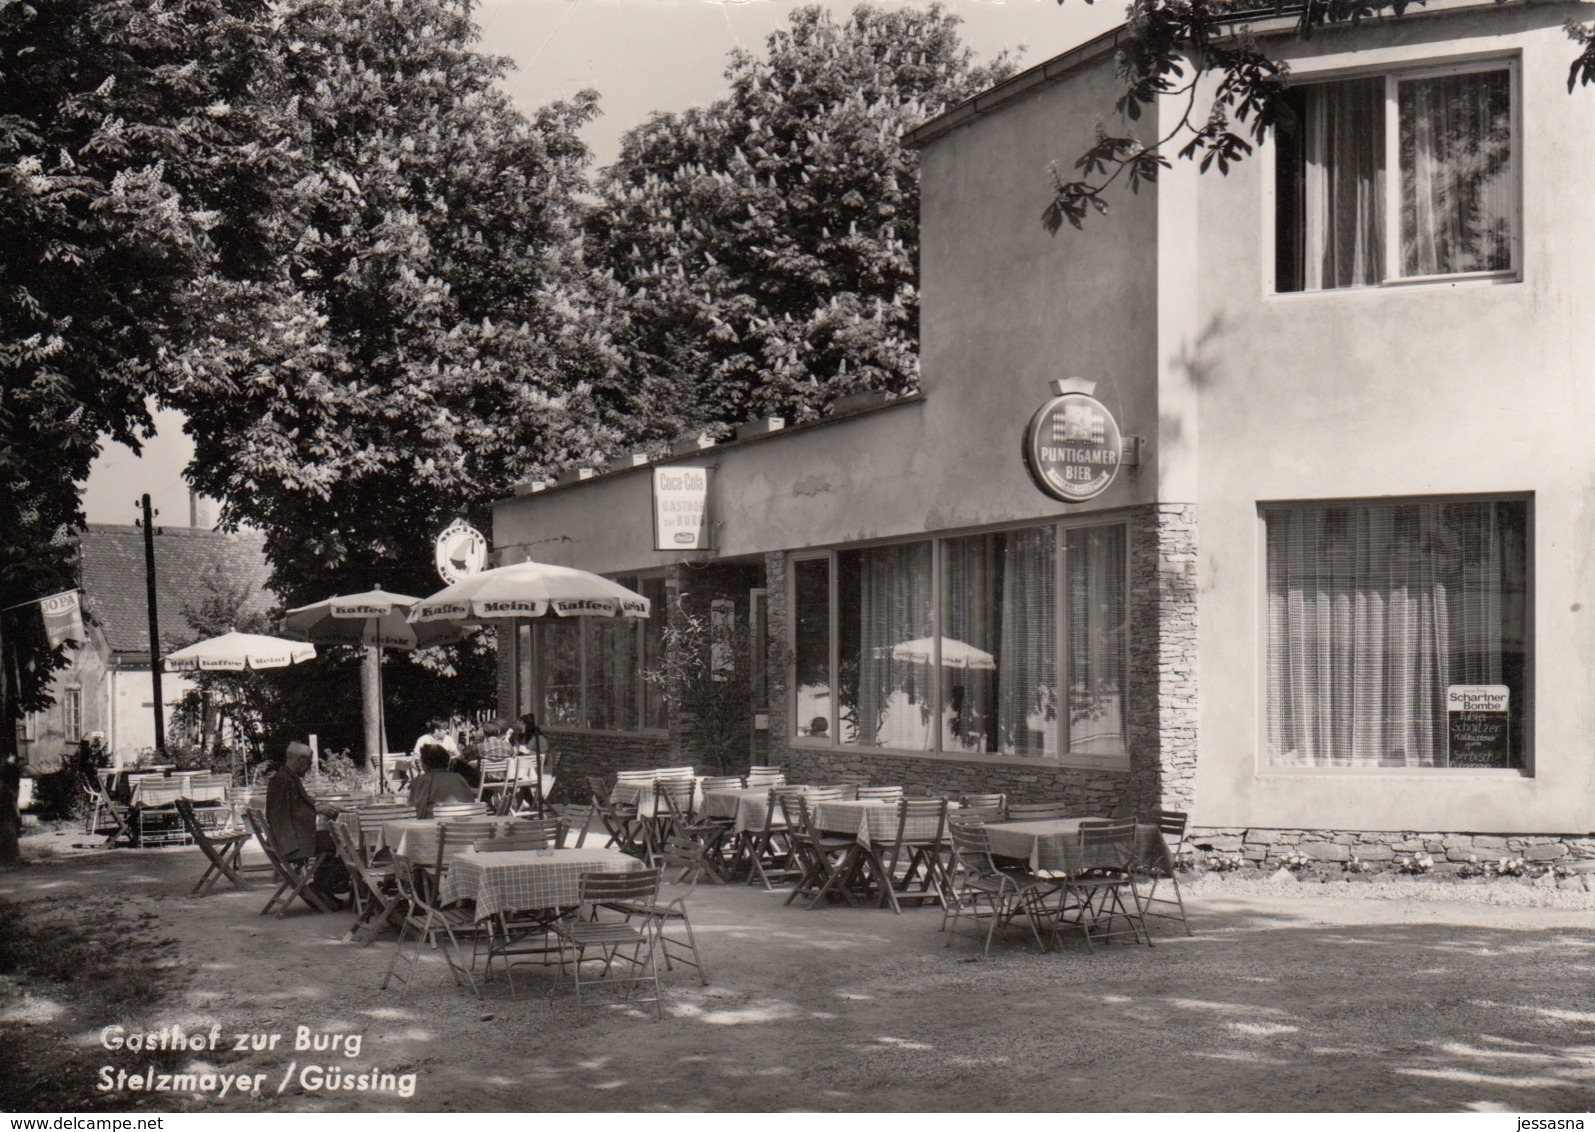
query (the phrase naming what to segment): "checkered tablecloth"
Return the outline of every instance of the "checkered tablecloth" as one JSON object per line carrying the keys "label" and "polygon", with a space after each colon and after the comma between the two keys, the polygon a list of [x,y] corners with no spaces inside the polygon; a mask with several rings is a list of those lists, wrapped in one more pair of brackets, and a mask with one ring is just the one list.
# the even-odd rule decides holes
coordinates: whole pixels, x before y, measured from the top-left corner
{"label": "checkered tablecloth", "polygon": [[[1079,828],[1082,821],[1103,819],[1072,818],[1039,821],[990,824],[985,826],[991,851],[995,855],[1029,861],[1031,869],[1071,873],[1101,865],[1119,863],[1087,859],[1082,853],[1079,844]],[[1138,862],[1157,865],[1171,872],[1173,866],[1169,851],[1156,825],[1138,824],[1136,828],[1135,850]]]}
{"label": "checkered tablecloth", "polygon": [[[640,816],[651,817],[656,816],[656,807],[657,799],[652,782],[617,782],[611,791],[610,802],[635,807]],[[703,798],[700,775],[694,782],[693,807],[695,811],[701,809]]]}
{"label": "checkered tablecloth", "polygon": [[[761,832],[765,826],[770,788],[762,787],[716,791],[705,794],[702,807],[702,815],[709,818],[733,818],[733,834],[740,834],[748,831]],[[781,807],[777,804],[771,828],[785,828],[785,822]],[[783,790],[802,789],[784,786]]]}
{"label": "checkered tablecloth", "polygon": [[196,802],[222,802],[226,800],[227,782],[220,781],[193,782],[185,778],[164,779],[139,781],[133,789],[130,804],[147,808],[172,805],[180,798],[186,798]]}
{"label": "checkered tablecloth", "polygon": [[[895,842],[898,831],[898,805],[896,801],[863,800],[855,801],[821,802],[814,809],[816,824],[821,831],[854,835],[861,844]],[[929,839],[936,835],[938,819],[935,815],[910,818],[904,831],[907,839]],[[949,813],[955,812],[958,807],[956,803],[949,803]]]}
{"label": "checkered tablecloth", "polygon": [[643,871],[649,865],[613,849],[582,848],[578,849],[523,850],[479,853],[469,849],[452,858],[439,893],[444,904],[464,899],[474,899],[477,920],[504,911],[520,911],[577,905],[582,873]]}
{"label": "checkered tablecloth", "polygon": [[[425,819],[404,819],[386,822],[382,824],[381,844],[398,856],[403,856],[422,864],[434,861],[437,853],[437,830],[439,818]],[[500,835],[516,821],[512,818],[486,819],[476,818],[468,821],[448,821],[444,823],[450,826],[448,840],[450,858],[454,856],[456,844],[460,851],[466,850],[477,840]]]}

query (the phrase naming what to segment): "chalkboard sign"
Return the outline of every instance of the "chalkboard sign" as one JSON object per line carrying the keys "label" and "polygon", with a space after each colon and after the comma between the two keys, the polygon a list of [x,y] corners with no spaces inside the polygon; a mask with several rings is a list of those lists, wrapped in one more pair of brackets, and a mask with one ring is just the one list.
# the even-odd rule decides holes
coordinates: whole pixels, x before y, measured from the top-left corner
{"label": "chalkboard sign", "polygon": [[1504,768],[1510,766],[1508,716],[1509,690],[1506,686],[1486,685],[1455,685],[1447,687],[1448,732],[1448,766],[1455,768]]}

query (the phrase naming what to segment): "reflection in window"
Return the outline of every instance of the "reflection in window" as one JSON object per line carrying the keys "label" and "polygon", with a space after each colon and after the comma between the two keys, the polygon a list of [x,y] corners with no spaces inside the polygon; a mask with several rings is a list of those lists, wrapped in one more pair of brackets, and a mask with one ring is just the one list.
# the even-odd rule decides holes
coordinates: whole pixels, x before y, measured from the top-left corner
{"label": "reflection in window", "polygon": [[932,726],[934,669],[930,650],[933,621],[932,542],[921,542],[842,552],[837,554],[840,742],[869,746],[886,746],[901,749],[930,749],[934,732]]}
{"label": "reflection in window", "polygon": [[793,563],[794,585],[794,638],[795,666],[794,727],[797,734],[823,738],[829,734],[832,707],[829,645],[830,563],[828,558],[798,560]]}
{"label": "reflection in window", "polygon": [[543,696],[543,725],[582,726],[581,626],[579,619],[564,619],[553,617],[540,622]]}
{"label": "reflection in window", "polygon": [[946,632],[940,641],[942,684],[942,749],[1036,756],[1056,756],[1056,680],[1055,531],[1049,527],[980,535],[945,541]]}
{"label": "reflection in window", "polygon": [[629,730],[637,726],[637,623],[629,619],[592,617],[583,619],[588,637],[587,662],[587,726],[598,729]]}
{"label": "reflection in window", "polygon": [[[642,579],[636,591],[650,601],[651,617],[641,622],[643,656],[642,665],[644,673],[656,669],[663,661],[663,631],[668,619],[666,582],[663,577]],[[643,704],[642,727],[649,729],[665,729],[667,725],[666,708],[660,687],[652,681],[644,679],[642,688]]]}
{"label": "reflection in window", "polygon": [[1070,528],[1066,533],[1067,595],[1066,636],[1069,664],[1068,749],[1076,755],[1112,755],[1126,750],[1127,601],[1126,596],[1126,529],[1122,526]]}

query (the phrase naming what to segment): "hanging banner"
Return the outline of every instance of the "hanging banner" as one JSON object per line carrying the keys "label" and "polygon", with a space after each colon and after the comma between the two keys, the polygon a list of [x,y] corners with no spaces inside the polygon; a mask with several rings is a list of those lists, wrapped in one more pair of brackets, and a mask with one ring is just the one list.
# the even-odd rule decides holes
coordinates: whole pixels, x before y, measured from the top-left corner
{"label": "hanging banner", "polygon": [[654,550],[712,550],[708,499],[711,468],[694,466],[662,466],[653,468],[653,494],[655,539]]}
{"label": "hanging banner", "polygon": [[74,589],[43,598],[40,602],[46,633],[52,647],[58,647],[68,640],[83,642],[87,640],[81,618],[81,607],[79,591]]}

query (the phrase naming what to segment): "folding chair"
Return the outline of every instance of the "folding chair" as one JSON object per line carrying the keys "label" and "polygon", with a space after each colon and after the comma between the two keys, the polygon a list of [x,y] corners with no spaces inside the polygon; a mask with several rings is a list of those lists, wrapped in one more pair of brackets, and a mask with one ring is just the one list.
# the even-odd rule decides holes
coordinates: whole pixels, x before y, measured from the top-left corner
{"label": "folding chair", "polygon": [[[655,867],[641,872],[590,872],[580,876],[579,907],[576,917],[558,923],[561,942],[575,952],[574,975],[578,1006],[589,1005],[584,992],[600,987],[614,991],[619,1001],[653,1002],[655,1021],[662,1019],[662,1001],[657,962],[657,929],[653,918],[645,915],[635,922],[629,917],[621,921],[599,919],[600,908],[621,903],[642,905],[657,903],[661,869]],[[603,964],[599,978],[583,981],[582,965],[596,960]],[[652,985],[652,997],[633,998],[646,985]],[[586,955],[590,948],[600,952],[594,960]]]}
{"label": "folding chair", "polygon": [[307,859],[291,861],[286,859],[279,853],[268,832],[267,823],[251,810],[245,812],[245,820],[259,842],[280,882],[278,888],[259,913],[262,917],[274,911],[277,919],[282,919],[297,897],[318,913],[334,911],[311,885],[324,854],[316,853]]}
{"label": "folding chair", "polygon": [[784,903],[789,905],[800,896],[809,897],[809,909],[817,907],[821,900],[834,893],[851,906],[858,903],[843,882],[846,859],[857,846],[856,838],[841,836],[826,836],[817,829],[807,794],[793,793],[780,795],[787,827],[789,843],[801,871],[793,890]]}
{"label": "folding chair", "polygon": [[103,824],[101,820],[102,815],[109,816],[113,824],[101,847],[113,847],[119,839],[126,838],[129,843],[136,842],[136,837],[128,821],[129,807],[122,805],[110,797],[104,780],[95,775],[83,777],[83,788],[90,804],[85,832],[91,836],[101,831]]}
{"label": "folding chair", "polygon": [[462,817],[481,817],[489,815],[489,807],[483,802],[470,802],[468,803],[443,803],[433,807],[432,817],[442,820],[449,820]]}
{"label": "folding chair", "polygon": [[1010,801],[1006,808],[1006,820],[1013,822],[1051,820],[1070,818],[1070,808],[1066,803],[1056,802],[1018,803]]}
{"label": "folding chair", "polygon": [[395,878],[395,868],[392,863],[376,864],[368,863],[353,833],[341,823],[333,823],[332,834],[341,858],[350,872],[353,883],[357,918],[345,937],[345,942],[353,942],[362,947],[369,946],[403,907]]}
{"label": "folding chair", "polygon": [[890,786],[874,786],[860,785],[857,791],[856,798],[860,801],[886,801],[896,803],[904,797],[904,788],[900,785]]}
{"label": "folding chair", "polygon": [[507,814],[513,801],[512,757],[482,759],[479,764],[479,778],[476,797],[478,802],[486,804],[491,813]]}
{"label": "folding chair", "polygon": [[[896,838],[885,863],[887,881],[886,894],[894,912],[901,912],[900,902],[906,900],[945,903],[943,893],[946,881],[944,860],[948,804],[946,799],[900,799],[898,803],[899,820]],[[920,826],[934,820],[934,833],[929,835],[908,836],[909,825]],[[900,877],[896,872],[906,853],[908,857],[907,867]],[[920,890],[912,891],[917,877]]]}
{"label": "folding chair", "polygon": [[1040,929],[1040,920],[1045,918],[1044,899],[1056,886],[1049,881],[1024,871],[999,869],[992,859],[987,835],[984,827],[955,821],[950,824],[953,852],[951,883],[946,887],[942,928],[949,935],[945,946],[951,946],[960,919],[972,920],[977,931],[982,921],[987,924],[982,958],[988,957],[995,930],[1000,925],[1006,927],[1020,911],[1024,911],[1039,949],[1047,950]]}
{"label": "folding chair", "polygon": [[[1136,865],[1134,820],[1082,822],[1079,831],[1079,867],[1063,877],[1060,888],[1061,900],[1053,927],[1054,939],[1070,925],[1080,928],[1090,950],[1094,951],[1096,943],[1129,934],[1135,942],[1151,943],[1136,894],[1133,872]],[[1121,917],[1128,925],[1120,930],[1114,926]],[[1123,898],[1127,890],[1130,898],[1128,908]]]}
{"label": "folding chair", "polygon": [[702,819],[695,811],[696,783],[690,779],[667,779],[655,782],[655,816],[650,829],[650,859],[654,864],[662,861],[664,844],[672,838],[683,838],[696,844],[703,850],[700,855],[702,868],[715,884],[725,884],[723,853],[723,841],[731,823]]}
{"label": "folding chair", "polygon": [[[482,996],[470,968],[464,962],[455,929],[477,933],[478,927],[471,911],[452,905],[447,908],[439,906],[437,898],[447,860],[447,845],[450,835],[450,823],[440,823],[433,871],[430,877],[408,857],[395,855],[395,880],[403,910],[399,939],[380,987],[384,990],[396,975],[403,985],[400,1001],[408,990],[424,943],[441,950],[457,985],[468,985],[478,1000]],[[396,972],[413,929],[413,948],[403,975]]]}
{"label": "folding chair", "polygon": [[750,766],[744,781],[747,788],[752,789],[756,788],[782,786],[786,785],[786,779],[782,768],[778,766]]}
{"label": "folding chair", "polygon": [[208,861],[206,869],[190,893],[191,896],[205,896],[221,878],[226,877],[239,888],[247,889],[252,886],[243,878],[240,856],[243,846],[252,838],[248,831],[212,836],[202,825],[190,799],[178,798],[175,804],[183,826]]}
{"label": "folding chair", "polygon": [[767,799],[765,819],[761,829],[744,831],[739,853],[747,858],[749,865],[748,885],[757,880],[769,891],[773,890],[772,877],[781,881],[796,880],[802,871],[794,866],[793,857],[787,836],[787,826],[778,788],[771,788]]}
{"label": "folding chair", "polygon": [[[1173,864],[1184,841],[1188,818],[1184,812],[1161,809],[1154,811],[1153,819],[1165,844],[1167,854],[1166,858],[1148,859],[1138,855],[1131,870],[1131,874],[1143,921],[1148,918],[1164,918],[1180,921],[1188,936],[1194,935],[1187,920],[1182,896]],[[1158,885],[1164,882],[1172,885],[1175,895],[1173,900],[1156,896]],[[1153,904],[1175,909],[1175,911],[1150,911]],[[1150,882],[1144,897],[1139,885]]]}
{"label": "folding chair", "polygon": [[[676,963],[697,969],[702,986],[708,984],[706,970],[699,952],[686,906],[686,900],[693,892],[704,867],[701,862],[701,846],[688,839],[673,835],[662,847],[662,870],[679,870],[673,884],[687,883],[686,890],[676,895],[667,903],[661,904],[657,898],[648,902],[616,902],[606,905],[624,912],[645,915],[652,920],[667,972],[673,970]],[[677,936],[669,933],[675,924],[680,924],[684,934]]]}
{"label": "folding chair", "polygon": [[997,816],[986,820],[1003,821],[1007,808],[1007,795],[1003,793],[987,793],[985,794],[967,794],[960,797],[960,810],[983,813],[994,810]]}
{"label": "folding chair", "polygon": [[416,811],[414,806],[395,804],[380,804],[364,807],[358,811],[357,819],[360,833],[359,849],[363,858],[369,865],[381,854],[381,838],[382,826],[389,821],[410,820],[416,819]]}
{"label": "folding chair", "polygon": [[645,857],[646,849],[639,812],[635,805],[614,803],[610,799],[611,792],[602,778],[588,777],[588,784],[594,811],[599,816],[608,836],[607,846],[614,846],[630,856]]}
{"label": "folding chair", "polygon": [[565,831],[564,822],[558,818],[541,819],[521,819],[515,820],[502,827],[497,835],[489,840],[475,841],[474,848],[481,852],[485,848],[494,851],[506,851],[512,849],[543,849],[559,846]]}
{"label": "folding chair", "polygon": [[[595,809],[590,805],[563,804],[554,808],[564,828],[564,835],[561,839],[559,847],[583,847],[592,822],[597,815]],[[574,841],[567,846],[566,839],[574,833]]]}

